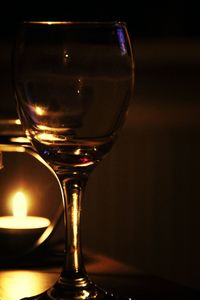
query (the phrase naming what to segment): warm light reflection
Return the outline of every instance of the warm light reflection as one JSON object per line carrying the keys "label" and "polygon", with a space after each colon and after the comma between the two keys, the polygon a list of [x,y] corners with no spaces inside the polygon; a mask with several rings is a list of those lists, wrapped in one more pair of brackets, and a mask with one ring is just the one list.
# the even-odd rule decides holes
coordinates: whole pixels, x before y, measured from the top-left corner
{"label": "warm light reflection", "polygon": [[[24,147],[19,145],[15,145],[9,144],[11,145],[5,144],[0,144],[0,151],[5,152],[24,152],[26,151]],[[17,141],[13,138],[11,138],[10,141],[15,143]]]}
{"label": "warm light reflection", "polygon": [[21,123],[20,119],[16,119],[15,121],[16,125],[21,125]]}
{"label": "warm light reflection", "polygon": [[72,196],[73,200],[72,220],[73,224],[73,231],[74,245],[73,243],[74,251],[74,264],[76,269],[78,270],[79,265],[78,258],[78,251],[77,247],[78,237],[78,231],[79,219],[78,202],[78,196],[77,192],[73,192]]}
{"label": "warm light reflection", "polygon": [[42,116],[46,114],[46,108],[38,106],[34,106],[36,107],[34,109],[36,114],[40,116]]}
{"label": "warm light reflection", "polygon": [[32,24],[36,24],[51,25],[63,25],[75,23],[77,22],[63,21],[30,21],[28,22],[24,22],[27,23]]}
{"label": "warm light reflection", "polygon": [[3,158],[1,150],[0,152],[0,170],[4,168],[3,162]]}
{"label": "warm light reflection", "polygon": [[23,230],[32,229],[30,230],[35,229],[47,228],[50,224],[50,220],[46,218],[35,216],[27,216],[27,199],[24,193],[20,191],[17,191],[12,199],[12,204],[13,216],[4,216],[0,217],[0,228],[9,229]]}
{"label": "warm light reflection", "polygon": [[40,133],[42,134],[38,134],[37,137],[39,140],[44,141],[52,141],[56,140],[55,135],[50,133]]}
{"label": "warm light reflection", "polygon": [[69,55],[68,50],[64,50],[64,63],[67,63],[69,58]]}
{"label": "warm light reflection", "polygon": [[37,127],[39,130],[48,131],[49,130],[50,132],[51,128],[51,127],[44,125],[38,124]]}
{"label": "warm light reflection", "polygon": [[13,198],[12,204],[13,216],[18,217],[16,218],[25,217],[27,214],[27,200],[25,194],[23,192],[19,191],[18,193],[17,191]]}
{"label": "warm light reflection", "polygon": [[46,143],[53,142],[66,142],[67,138],[66,136],[52,134],[50,133],[39,133],[41,134],[37,134],[36,137],[38,140],[39,141],[44,142],[42,143],[48,142]]}
{"label": "warm light reflection", "polygon": [[74,153],[76,155],[80,155],[81,153],[81,148],[79,148],[75,150]]}
{"label": "warm light reflection", "polygon": [[11,140],[10,141],[14,143],[18,143],[21,144],[25,143],[25,144],[29,143],[28,139],[25,137],[13,137],[9,139]]}
{"label": "warm light reflection", "polygon": [[65,128],[59,127],[55,127],[51,126],[50,128],[50,126],[38,124],[37,127],[38,129],[42,131],[46,131],[45,134],[47,134],[47,132],[56,132],[61,133],[65,132],[66,133],[70,132],[71,129],[69,128],[63,127]]}
{"label": "warm light reflection", "polygon": [[91,295],[90,294],[87,290],[83,290],[82,293],[81,297],[80,295],[81,299],[89,299],[87,298]]}
{"label": "warm light reflection", "polygon": [[19,299],[41,293],[42,292],[50,287],[55,281],[58,275],[56,272],[48,273],[48,278],[45,272],[33,271],[8,271],[10,270],[6,271],[0,272],[0,281],[2,289],[0,287],[0,299],[5,300],[14,300]]}
{"label": "warm light reflection", "polygon": [[12,125],[16,125],[14,124],[18,125],[21,125],[21,121],[18,119],[0,119],[0,125],[6,125],[4,126]]}

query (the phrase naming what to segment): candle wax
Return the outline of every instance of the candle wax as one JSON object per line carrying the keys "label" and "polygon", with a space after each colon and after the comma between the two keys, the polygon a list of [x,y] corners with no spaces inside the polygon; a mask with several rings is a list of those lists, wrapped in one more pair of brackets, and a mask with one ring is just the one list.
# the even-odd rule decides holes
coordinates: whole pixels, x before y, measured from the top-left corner
{"label": "candle wax", "polygon": [[50,223],[49,219],[40,217],[32,216],[17,217],[15,216],[2,216],[4,217],[0,217],[0,228],[11,229],[17,229],[21,230],[26,229],[32,229],[43,228],[48,227]]}
{"label": "candle wax", "polygon": [[50,224],[50,219],[34,216],[24,216],[20,217],[16,216],[2,216],[0,219],[0,238],[1,242],[0,253],[2,258],[9,257],[14,257],[18,255],[22,255],[26,253],[30,250],[34,249],[37,241]]}

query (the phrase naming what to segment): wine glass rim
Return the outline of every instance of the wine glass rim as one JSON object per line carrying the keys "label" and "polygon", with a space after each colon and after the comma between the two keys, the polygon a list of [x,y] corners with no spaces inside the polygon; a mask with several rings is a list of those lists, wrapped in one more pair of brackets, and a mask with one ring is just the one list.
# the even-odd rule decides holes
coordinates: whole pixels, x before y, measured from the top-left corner
{"label": "wine glass rim", "polygon": [[23,21],[22,24],[39,25],[73,25],[120,25],[125,26],[128,24],[124,21],[49,21],[44,21],[38,20],[36,21]]}

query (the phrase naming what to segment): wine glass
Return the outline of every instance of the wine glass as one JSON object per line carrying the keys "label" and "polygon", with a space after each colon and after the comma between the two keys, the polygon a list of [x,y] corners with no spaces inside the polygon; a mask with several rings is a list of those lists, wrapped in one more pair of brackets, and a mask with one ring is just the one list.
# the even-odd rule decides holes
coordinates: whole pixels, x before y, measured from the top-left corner
{"label": "wine glass", "polygon": [[66,236],[64,265],[59,278],[52,288],[39,295],[27,299],[115,299],[118,297],[108,293],[93,283],[89,278],[85,269],[82,257],[80,229],[81,205],[85,187],[90,173],[104,156],[111,148],[120,128],[123,123],[132,93],[133,83],[133,59],[131,45],[126,24],[121,22],[57,22],[25,22],[20,26],[17,36],[14,57],[14,80],[18,111],[27,136],[31,141],[39,155],[49,164],[60,180],[65,214]]}

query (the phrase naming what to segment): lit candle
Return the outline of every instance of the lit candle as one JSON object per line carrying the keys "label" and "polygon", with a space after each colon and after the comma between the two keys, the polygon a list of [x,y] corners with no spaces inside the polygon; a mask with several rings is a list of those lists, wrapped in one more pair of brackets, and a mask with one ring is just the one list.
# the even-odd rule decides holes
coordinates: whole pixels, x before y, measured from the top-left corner
{"label": "lit candle", "polygon": [[13,200],[13,207],[12,205],[13,212],[13,216],[6,216],[0,217],[0,228],[9,229],[20,229],[18,230],[27,229],[31,229],[44,228],[48,227],[50,223],[49,219],[41,217],[31,216],[27,216],[27,201],[25,196],[23,192],[18,192],[14,195]]}
{"label": "lit candle", "polygon": [[21,250],[25,251],[30,249],[44,231],[50,224],[50,220],[46,218],[35,216],[27,216],[27,200],[25,194],[22,192],[17,192],[14,196],[12,200],[12,204],[13,216],[4,216],[0,217],[0,234],[4,239],[1,244],[4,244],[4,248],[10,252],[13,250],[9,248],[14,246],[16,251]]}

